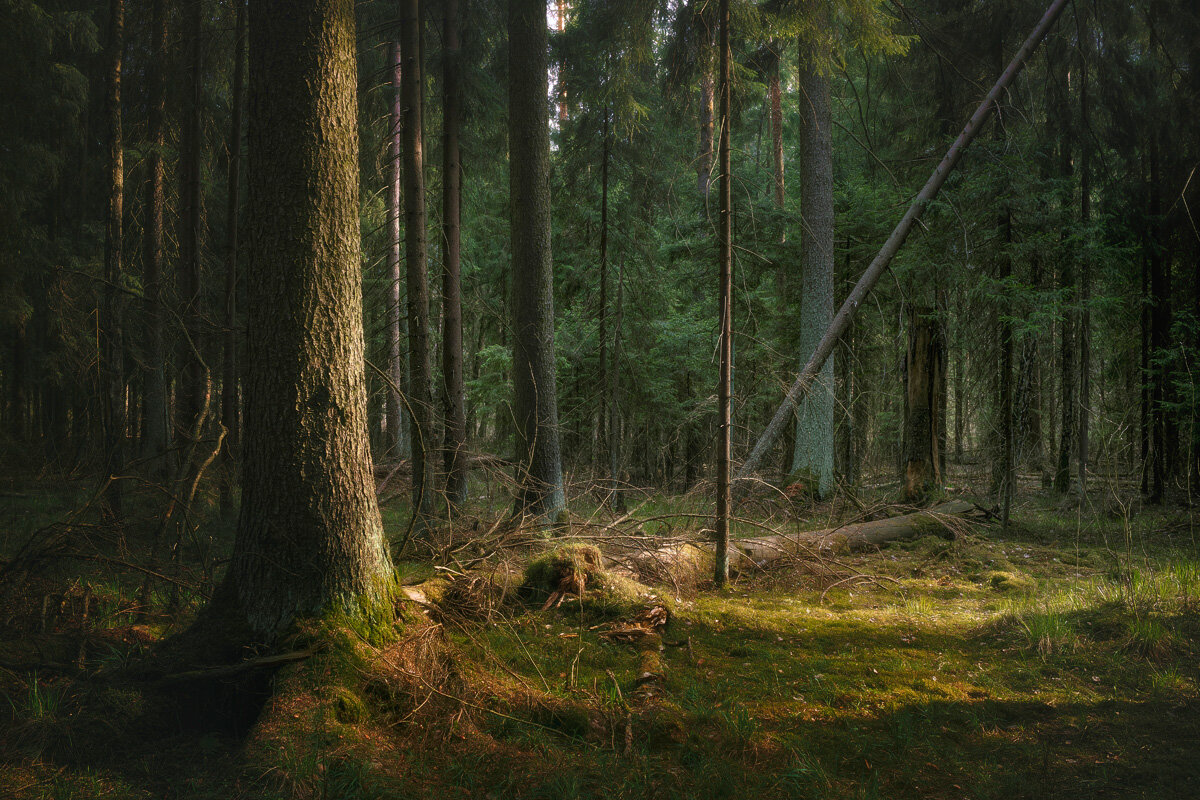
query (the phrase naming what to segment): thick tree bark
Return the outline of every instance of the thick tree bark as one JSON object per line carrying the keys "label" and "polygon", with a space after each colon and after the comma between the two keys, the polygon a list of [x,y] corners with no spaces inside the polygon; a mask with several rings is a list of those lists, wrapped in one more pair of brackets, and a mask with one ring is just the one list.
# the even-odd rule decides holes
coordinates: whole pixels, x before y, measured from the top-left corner
{"label": "thick tree bark", "polygon": [[170,468],[166,453],[169,445],[170,423],[166,374],[166,356],[164,340],[163,285],[165,180],[164,152],[165,70],[167,55],[167,18],[164,0],[154,0],[152,7],[152,44],[147,66],[148,100],[148,127],[147,180],[145,194],[143,258],[143,306],[146,361],[144,398],[145,418],[141,448],[148,459],[151,477],[164,481]]}
{"label": "thick tree bark", "polygon": [[547,52],[548,43],[544,1],[538,0],[509,0],[509,150],[511,222],[514,415],[517,429],[519,491],[514,512],[519,515],[530,514],[550,523],[556,521],[565,507],[559,438],[554,333],[554,310],[550,208]]}
{"label": "thick tree bark", "polygon": [[419,0],[404,0],[402,7],[401,49],[404,162],[405,245],[407,303],[409,330],[409,398],[411,421],[410,430],[413,467],[412,498],[414,512],[420,528],[434,511],[434,438],[429,306],[423,149],[423,74],[421,56],[422,25]]}
{"label": "thick tree bark", "polygon": [[[828,77],[824,72],[825,55],[817,52],[805,53],[802,47],[799,66],[800,88],[801,253],[802,291],[800,314],[800,356],[802,365],[811,357],[834,317],[834,238],[832,120]],[[790,477],[812,482],[814,494],[826,498],[834,487],[834,363],[827,360],[806,397],[798,408],[795,446]]]}
{"label": "thick tree bark", "polygon": [[443,462],[446,475],[446,499],[451,508],[461,506],[467,499],[466,427],[463,364],[460,254],[461,250],[461,170],[459,144],[459,106],[461,87],[459,76],[459,21],[458,0],[445,0],[443,7],[444,18],[443,133],[442,207],[443,243],[443,281],[442,286],[443,320],[442,360],[445,433],[443,444]]}
{"label": "thick tree bark", "polygon": [[938,386],[944,386],[945,348],[940,322],[928,308],[912,307],[910,311],[908,345],[906,356],[906,401],[905,405],[903,495],[906,502],[917,503],[939,489],[942,483],[941,430]]}
{"label": "thick tree bark", "polygon": [[366,419],[360,253],[354,4],[349,0],[258,0],[250,6],[249,195],[250,255],[246,277],[247,317],[243,499],[229,577],[246,620],[257,636],[273,640],[296,618],[337,607],[355,613],[360,599],[382,600],[391,573],[372,478]]}
{"label": "thick tree bark", "polygon": [[238,393],[236,307],[240,178],[242,135],[242,115],[246,29],[246,0],[237,0],[235,31],[234,73],[231,89],[231,123],[227,154],[228,159],[226,225],[227,229],[222,380],[221,407],[221,419],[226,431],[222,444],[222,456],[223,466],[220,487],[220,507],[223,515],[232,511],[233,455],[238,436]]}
{"label": "thick tree bark", "polygon": [[390,47],[392,99],[389,121],[389,147],[387,209],[388,250],[387,254],[388,278],[388,300],[386,320],[388,355],[386,373],[389,381],[385,392],[386,445],[385,450],[388,457],[395,459],[410,457],[411,453],[408,413],[402,399],[402,392],[407,388],[407,367],[403,348],[407,340],[406,315],[401,312],[403,279],[401,254],[402,242],[401,233],[403,157],[403,128],[401,88],[403,70],[399,41],[392,43]]}
{"label": "thick tree bark", "polygon": [[757,472],[767,453],[778,441],[799,399],[810,391],[811,386],[858,308],[886,270],[925,208],[937,195],[941,187],[958,162],[964,150],[974,138],[993,111],[999,98],[1016,76],[1063,10],[1067,0],[1054,0],[1032,32],[966,125],[845,301],[809,359],[790,388],[738,473],[739,487],[746,485],[740,482]]}
{"label": "thick tree bark", "polygon": [[126,417],[122,326],[123,232],[124,171],[121,87],[124,44],[124,0],[111,0],[108,38],[106,99],[105,108],[107,119],[109,186],[105,233],[103,306],[100,325],[102,369],[102,385],[104,389],[103,437],[105,450],[104,463],[108,482],[104,493],[105,508],[118,523],[123,520],[122,486],[120,480],[114,480],[125,468]]}
{"label": "thick tree bark", "polygon": [[719,286],[719,346],[718,418],[719,432],[717,462],[717,513],[715,537],[717,552],[714,568],[714,580],[718,588],[725,585],[729,575],[727,559],[732,505],[731,481],[732,321],[732,200],[730,146],[731,108],[731,91],[729,27],[730,21],[729,0],[720,0],[719,11],[720,80],[719,87],[720,102],[718,171],[719,183],[718,258]]}

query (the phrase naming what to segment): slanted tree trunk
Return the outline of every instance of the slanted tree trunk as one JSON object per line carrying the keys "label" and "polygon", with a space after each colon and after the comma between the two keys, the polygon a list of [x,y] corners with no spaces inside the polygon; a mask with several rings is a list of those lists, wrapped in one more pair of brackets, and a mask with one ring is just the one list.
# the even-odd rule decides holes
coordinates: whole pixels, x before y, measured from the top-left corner
{"label": "slanted tree trunk", "polygon": [[401,49],[404,163],[405,246],[407,302],[409,330],[409,376],[408,397],[411,408],[412,493],[413,511],[420,530],[434,511],[434,459],[435,445],[433,419],[432,374],[429,335],[429,293],[427,275],[426,219],[423,156],[423,74],[421,58],[422,32],[419,0],[404,0],[402,7]]}
{"label": "slanted tree trunk", "polygon": [[389,121],[389,151],[387,209],[388,250],[387,254],[388,278],[388,303],[386,316],[387,342],[387,385],[385,393],[386,444],[384,453],[392,459],[408,458],[411,454],[409,422],[407,410],[402,400],[402,393],[407,385],[407,368],[403,349],[407,338],[406,315],[401,313],[403,274],[402,276],[401,244],[403,121],[401,91],[403,69],[399,42],[395,41],[390,46],[392,99]]}
{"label": "slanted tree trunk", "polygon": [[906,356],[906,393],[904,433],[904,471],[902,476],[903,496],[906,502],[919,503],[942,486],[939,388],[944,385],[945,348],[941,325],[930,308],[910,307],[908,346]]}
{"label": "slanted tree trunk", "polygon": [[248,224],[251,232],[248,266],[243,499],[228,580],[241,615],[260,639],[276,639],[296,617],[336,610],[357,613],[384,599],[391,573],[375,493],[367,431],[360,254],[354,3],[349,0],[256,0],[250,7]]}
{"label": "slanted tree trunk", "polygon": [[109,187],[105,233],[103,306],[100,323],[102,370],[104,393],[103,433],[105,473],[110,480],[104,492],[104,502],[107,511],[116,522],[123,521],[122,483],[117,479],[125,467],[126,417],[122,326],[123,226],[124,176],[121,88],[124,44],[124,0],[111,0],[110,5],[105,112],[107,116]]}
{"label": "slanted tree trunk", "polygon": [[467,501],[466,425],[463,366],[460,251],[461,247],[461,170],[459,144],[459,106],[461,87],[459,76],[459,21],[458,0],[445,0],[443,7],[444,19],[443,44],[443,124],[442,217],[444,243],[442,296],[443,308],[443,341],[442,345],[443,401],[445,420],[445,434],[443,442],[443,463],[446,474],[446,500],[453,509]]}
{"label": "slanted tree trunk", "polygon": [[519,515],[529,514],[548,522],[556,522],[565,508],[558,423],[554,329],[554,312],[549,175],[549,138],[547,98],[547,34],[544,2],[537,0],[510,0],[508,19],[510,57],[509,72],[509,152],[511,220],[514,415],[517,431],[519,490],[514,512]]}
{"label": "slanted tree trunk", "polygon": [[238,434],[238,394],[236,306],[240,177],[242,134],[242,110],[246,30],[246,0],[237,0],[235,31],[234,75],[231,90],[231,123],[227,154],[228,163],[226,225],[227,229],[222,380],[221,417],[226,433],[222,441],[222,456],[223,466],[220,485],[220,506],[223,516],[232,510],[233,456]]}
{"label": "slanted tree trunk", "polygon": [[166,456],[170,429],[170,414],[168,401],[164,336],[163,293],[164,216],[165,196],[164,72],[167,56],[167,18],[164,0],[154,0],[151,13],[152,43],[147,64],[148,102],[147,147],[147,180],[145,194],[143,258],[143,305],[146,363],[144,390],[145,422],[142,439],[142,451],[149,460],[149,473],[153,479],[166,480],[170,462]]}
{"label": "slanted tree trunk", "polygon": [[[834,274],[833,247],[834,225],[833,196],[832,123],[828,76],[823,72],[824,53],[805,53],[802,47],[799,66],[801,138],[800,156],[801,184],[801,249],[802,293],[800,315],[800,363],[807,363],[833,319],[834,307]],[[807,396],[798,408],[795,446],[791,469],[792,478],[811,482],[814,493],[820,497],[827,497],[833,489],[834,415],[834,364],[827,360]]]}

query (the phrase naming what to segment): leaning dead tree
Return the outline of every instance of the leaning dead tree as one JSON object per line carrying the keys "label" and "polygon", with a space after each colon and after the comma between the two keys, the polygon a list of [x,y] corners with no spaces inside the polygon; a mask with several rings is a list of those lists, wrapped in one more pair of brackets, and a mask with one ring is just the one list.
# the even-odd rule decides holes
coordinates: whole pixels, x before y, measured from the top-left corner
{"label": "leaning dead tree", "polygon": [[1065,7],[1067,0],[1054,0],[1039,22],[970,119],[843,304],[734,479],[733,495],[735,501],[741,497],[749,486],[748,479],[757,471],[765,456],[780,438],[799,400],[808,394],[814,381],[863,301],[880,279],[925,209],[935,198],[967,147],[980,131],[997,106],[1001,96],[1020,72]]}

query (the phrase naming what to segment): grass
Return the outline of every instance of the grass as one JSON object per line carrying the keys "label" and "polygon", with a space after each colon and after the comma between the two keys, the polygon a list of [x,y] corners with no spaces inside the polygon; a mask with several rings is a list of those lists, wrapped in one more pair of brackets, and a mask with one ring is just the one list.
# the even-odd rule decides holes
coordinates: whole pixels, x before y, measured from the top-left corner
{"label": "grass", "polygon": [[[345,632],[348,657],[326,655],[276,676],[274,700],[247,739],[169,728],[139,739],[137,715],[91,732],[73,720],[79,706],[63,679],[0,676],[12,719],[1,732],[0,797],[159,797],[169,788],[182,797],[676,798],[1059,798],[1200,796],[1200,618],[1200,562],[1186,527],[1162,513],[1110,519],[1029,503],[1007,540],[988,528],[952,543],[932,536],[867,555],[838,556],[840,575],[857,570],[864,578],[843,583],[800,568],[673,600],[671,621],[662,636],[660,688],[649,693],[637,684],[643,662],[637,647],[604,638],[603,626],[630,613],[630,604],[581,603],[573,596],[543,612],[540,599],[521,606],[513,597],[480,618],[411,614],[406,641],[375,647]],[[690,524],[693,501],[652,499],[638,514],[658,518],[642,528],[677,533]],[[108,615],[123,614],[130,587],[96,578],[93,593]],[[31,755],[4,747],[36,730],[61,743]],[[388,534],[402,533],[405,518],[398,506],[385,509]],[[100,756],[103,737],[120,738],[119,756]],[[433,574],[425,564],[404,566],[411,581]]]}

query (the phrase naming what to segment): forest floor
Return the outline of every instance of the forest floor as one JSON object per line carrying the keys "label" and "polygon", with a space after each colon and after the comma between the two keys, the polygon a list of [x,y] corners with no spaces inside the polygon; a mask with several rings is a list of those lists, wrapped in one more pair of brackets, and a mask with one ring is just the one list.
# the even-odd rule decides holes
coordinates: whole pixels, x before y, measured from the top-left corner
{"label": "forest floor", "polygon": [[[758,575],[741,576],[727,589],[634,586],[633,595],[609,603],[593,584],[551,606],[513,591],[532,552],[561,543],[549,540],[479,561],[472,571],[412,589],[390,640],[368,641],[342,626],[338,645],[281,668],[269,684],[220,697],[196,683],[174,693],[112,679],[203,603],[204,573],[220,567],[232,526],[217,524],[180,545],[190,569],[176,568],[145,597],[137,536],[113,537],[87,515],[74,516],[69,536],[96,546],[51,559],[0,590],[0,798],[263,798],[267,797],[722,798],[1190,798],[1200,796],[1200,521],[1189,508],[1085,511],[1030,490],[1006,536],[994,525],[974,524],[952,540],[931,536],[861,554],[830,555],[821,563],[796,560]],[[0,496],[0,571],[36,529],[46,541],[75,510],[87,486],[12,483]],[[656,499],[637,510],[639,533],[681,533],[700,524],[670,500]],[[823,506],[786,522],[795,529],[822,528],[841,512]],[[403,535],[403,506],[394,501],[385,511],[389,531]],[[429,564],[404,565],[412,584],[433,573]],[[665,628],[642,612],[658,605],[670,610]]]}

